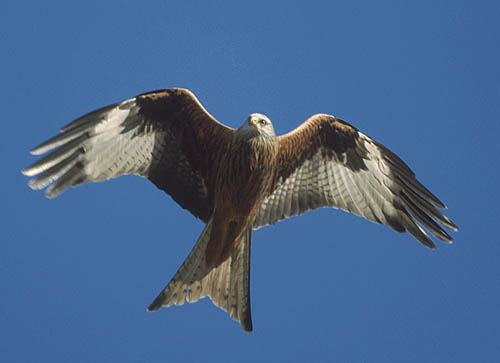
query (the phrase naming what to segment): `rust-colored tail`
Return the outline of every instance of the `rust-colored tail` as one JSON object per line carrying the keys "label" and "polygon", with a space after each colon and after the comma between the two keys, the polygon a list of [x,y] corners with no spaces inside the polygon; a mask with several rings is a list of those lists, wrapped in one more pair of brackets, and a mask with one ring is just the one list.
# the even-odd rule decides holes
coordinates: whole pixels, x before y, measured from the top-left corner
{"label": "rust-colored tail", "polygon": [[213,268],[207,266],[205,255],[207,245],[209,241],[212,227],[212,219],[210,219],[194,247],[182,265],[169,283],[147,309],[154,312],[162,306],[182,305],[186,300],[191,303],[205,296],[209,296],[215,305],[230,313],[232,319],[240,322],[243,329],[248,332],[252,331],[252,325],[250,305],[250,265],[251,229],[246,230],[243,234],[240,241],[235,247],[227,260]]}

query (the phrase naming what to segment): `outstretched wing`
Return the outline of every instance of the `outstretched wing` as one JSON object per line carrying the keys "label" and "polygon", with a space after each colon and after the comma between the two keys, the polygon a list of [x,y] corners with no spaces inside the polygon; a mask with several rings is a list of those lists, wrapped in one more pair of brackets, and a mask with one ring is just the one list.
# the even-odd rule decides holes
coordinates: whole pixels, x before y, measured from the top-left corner
{"label": "outstretched wing", "polygon": [[23,171],[25,175],[34,177],[29,184],[32,189],[42,189],[48,186],[46,196],[50,198],[57,196],[68,187],[88,182],[101,181],[127,174],[136,174],[147,178],[171,196],[176,202],[196,216],[206,222],[212,213],[213,208],[209,193],[210,187],[210,165],[214,164],[215,151],[223,145],[227,145],[233,136],[234,130],[223,125],[214,119],[203,107],[190,91],[183,89],[169,89],[147,93],[97,110],[74,121],[61,129],[61,133],[32,150],[32,154],[37,155],[51,151],[49,154]]}
{"label": "outstretched wing", "polygon": [[452,238],[439,224],[454,231],[458,230],[457,226],[437,209],[447,207],[419,182],[409,167],[397,156],[386,148],[347,123],[330,115],[316,114],[295,130],[278,138],[280,148],[275,184],[269,196],[264,200],[254,224],[255,228],[274,223],[288,217],[301,214],[308,210],[324,207],[332,207],[342,209],[366,218],[377,223],[383,223],[400,232],[408,231],[427,247],[436,247],[421,225],[442,241],[451,242]]}

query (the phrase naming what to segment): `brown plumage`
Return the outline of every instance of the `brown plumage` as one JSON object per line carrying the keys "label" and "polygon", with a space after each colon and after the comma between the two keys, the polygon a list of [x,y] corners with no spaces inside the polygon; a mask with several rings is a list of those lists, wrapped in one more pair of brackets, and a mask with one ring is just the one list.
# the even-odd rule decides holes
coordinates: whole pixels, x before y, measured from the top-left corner
{"label": "brown plumage", "polygon": [[434,248],[434,244],[421,225],[442,241],[451,242],[452,238],[440,225],[456,231],[458,227],[437,209],[446,207],[416,179],[414,173],[395,154],[342,120],[326,114],[316,114],[291,133],[277,137],[268,117],[253,113],[238,130],[222,125],[206,111],[190,91],[183,89],[168,89],[144,94],[87,114],[61,129],[62,133],[35,148],[32,153],[37,155],[53,151],[23,171],[25,175],[34,177],[29,184],[33,189],[47,188],[46,197],[55,197],[68,187],[92,181],[100,181],[126,174],[136,174],[147,178],[182,206],[207,224],[193,249],[175,275],[147,310],[153,311],[162,306],[179,305],[208,295],[216,305],[229,312],[232,318],[240,322],[244,330],[252,331],[249,284],[251,238],[252,230],[313,209],[328,207],[344,209],[378,223],[383,223],[400,232],[407,230],[426,246]]}

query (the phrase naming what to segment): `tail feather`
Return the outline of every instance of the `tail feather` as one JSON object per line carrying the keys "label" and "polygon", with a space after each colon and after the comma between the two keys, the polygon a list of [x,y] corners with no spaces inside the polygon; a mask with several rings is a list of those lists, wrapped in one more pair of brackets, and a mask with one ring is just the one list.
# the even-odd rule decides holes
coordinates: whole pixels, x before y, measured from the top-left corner
{"label": "tail feather", "polygon": [[216,267],[211,268],[206,265],[205,251],[209,241],[212,224],[212,220],[210,220],[187,258],[169,283],[147,309],[154,312],[162,306],[181,305],[187,300],[190,304],[208,295],[215,305],[230,313],[232,319],[240,322],[242,328],[246,331],[252,331],[252,325],[250,305],[250,264],[251,228],[244,232],[240,242],[236,245],[228,259]]}

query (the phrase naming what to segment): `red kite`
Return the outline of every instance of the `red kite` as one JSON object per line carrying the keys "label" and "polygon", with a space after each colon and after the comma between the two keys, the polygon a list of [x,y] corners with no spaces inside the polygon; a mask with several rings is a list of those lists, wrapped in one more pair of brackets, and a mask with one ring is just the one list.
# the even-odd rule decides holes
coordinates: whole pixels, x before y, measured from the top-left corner
{"label": "red kite", "polygon": [[443,242],[451,242],[452,238],[440,225],[457,232],[457,226],[437,209],[447,207],[420,183],[407,165],[391,151],[342,120],[327,114],[314,115],[296,129],[282,136],[276,136],[271,121],[263,114],[251,114],[239,129],[233,129],[220,123],[208,113],[188,89],[167,89],[143,94],[89,113],[61,129],[61,133],[32,150],[32,154],[50,153],[23,171],[26,176],[37,176],[28,183],[33,190],[47,187],[46,196],[50,198],[57,196],[68,187],[94,181],[101,181],[127,174],[135,174],[145,177],[167,193],[181,206],[207,224],[193,249],[173,278],[149,307],[148,311],[155,311],[162,306],[179,305],[209,296],[215,304],[226,311],[248,331],[252,330],[249,287],[250,251],[252,230],[321,207],[339,208],[388,226],[399,232],[409,231],[416,239],[428,247],[436,248],[422,226]]}

